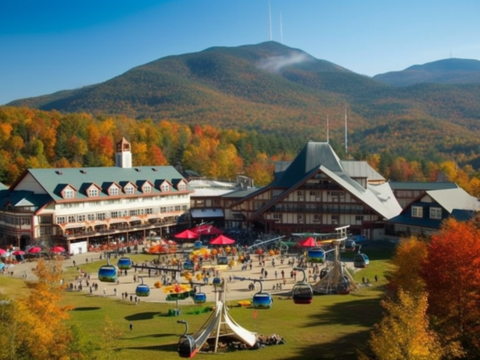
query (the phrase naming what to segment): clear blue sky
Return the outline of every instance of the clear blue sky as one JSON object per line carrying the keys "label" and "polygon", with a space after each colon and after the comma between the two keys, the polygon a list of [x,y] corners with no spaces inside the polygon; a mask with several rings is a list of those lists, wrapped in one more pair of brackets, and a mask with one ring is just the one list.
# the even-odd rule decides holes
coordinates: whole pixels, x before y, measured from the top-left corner
{"label": "clear blue sky", "polygon": [[[213,46],[236,46],[261,43],[270,39],[269,8],[270,3],[272,39],[288,46],[301,49],[317,58],[330,61],[358,73],[371,76],[390,71],[402,70],[410,66],[452,57],[480,60],[480,0],[229,0],[0,0],[0,105],[16,99],[48,94],[61,90],[76,88],[105,81],[123,73],[132,68],[166,56],[200,51]],[[281,38],[280,16],[283,24]]]}

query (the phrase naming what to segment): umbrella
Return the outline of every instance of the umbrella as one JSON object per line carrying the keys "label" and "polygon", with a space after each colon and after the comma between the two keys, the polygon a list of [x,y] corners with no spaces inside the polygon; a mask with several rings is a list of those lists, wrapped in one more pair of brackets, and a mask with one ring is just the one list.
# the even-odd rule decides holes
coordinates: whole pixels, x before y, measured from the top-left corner
{"label": "umbrella", "polygon": [[235,240],[229,238],[223,235],[220,235],[214,239],[210,241],[210,244],[215,245],[227,245],[235,243]]}
{"label": "umbrella", "polygon": [[199,233],[198,235],[197,233],[187,229],[182,232],[178,233],[174,235],[176,238],[187,239],[195,239],[199,237]]}
{"label": "umbrella", "polygon": [[306,239],[299,242],[299,245],[303,247],[316,247],[317,245],[316,240],[312,237],[310,237]]}
{"label": "umbrella", "polygon": [[26,252],[31,253],[40,253],[42,249],[40,247],[36,246],[31,248]]}
{"label": "umbrella", "polygon": [[55,246],[50,249],[50,252],[59,253],[65,252],[66,251],[65,248],[64,248],[60,246]]}
{"label": "umbrella", "polygon": [[24,255],[25,253],[26,252],[19,250],[15,250],[17,251],[13,251],[12,254],[13,255],[17,256],[18,255]]}
{"label": "umbrella", "polygon": [[5,255],[7,253],[6,250],[0,248],[0,255]]}
{"label": "umbrella", "polygon": [[223,231],[211,225],[203,224],[204,225],[200,225],[192,229],[191,230],[201,235],[218,235],[223,234]]}

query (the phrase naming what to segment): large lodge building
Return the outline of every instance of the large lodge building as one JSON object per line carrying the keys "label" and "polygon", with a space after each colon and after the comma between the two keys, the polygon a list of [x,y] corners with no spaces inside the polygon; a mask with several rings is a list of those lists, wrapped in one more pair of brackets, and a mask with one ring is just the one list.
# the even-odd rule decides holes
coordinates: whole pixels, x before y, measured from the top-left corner
{"label": "large lodge building", "polygon": [[[203,221],[213,222],[222,227],[289,236],[292,232],[331,232],[337,227],[350,224],[350,231],[372,240],[413,232],[428,233],[440,226],[441,220],[458,212],[472,216],[480,209],[478,200],[468,195],[452,183],[393,183],[387,181],[364,161],[341,161],[327,142],[309,142],[292,162],[280,162],[276,164],[274,182],[259,189],[243,180],[235,184],[195,179],[190,181],[173,166],[151,166],[133,167],[129,143],[123,138],[116,146],[116,167],[91,168],[29,169],[9,188],[0,189],[0,246],[13,245],[23,248],[40,244],[63,244],[73,253],[88,251],[89,247],[110,241],[124,241],[134,238],[144,238],[154,234],[158,236],[169,236],[178,230]],[[457,205],[454,198],[449,202],[441,201],[451,189],[464,200]],[[437,191],[435,196],[422,196],[432,189]],[[394,194],[403,194],[402,207]],[[415,205],[411,212],[409,202]]]}

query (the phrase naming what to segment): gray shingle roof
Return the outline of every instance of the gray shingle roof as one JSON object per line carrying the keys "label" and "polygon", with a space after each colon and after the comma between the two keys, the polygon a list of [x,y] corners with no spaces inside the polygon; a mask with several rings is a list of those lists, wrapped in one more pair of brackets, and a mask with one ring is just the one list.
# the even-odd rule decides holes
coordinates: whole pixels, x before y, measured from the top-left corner
{"label": "gray shingle roof", "polygon": [[390,185],[393,190],[430,190],[451,189],[458,188],[457,184],[453,182],[399,182],[389,181]]}
{"label": "gray shingle roof", "polygon": [[[92,184],[98,185],[102,190],[99,195],[101,197],[108,197],[106,190],[113,182],[119,184],[126,184],[128,181],[136,185],[141,184],[148,180],[157,187],[152,189],[152,193],[161,193],[157,186],[166,180],[175,185],[179,180],[183,179],[182,175],[172,166],[145,166],[141,167],[124,168],[116,167],[69,168],[53,169],[29,169],[28,172],[55,201],[63,199],[60,192],[67,184],[72,186],[77,189],[76,199],[87,199],[85,191],[88,186]],[[141,192],[141,188],[138,188],[136,193]]]}

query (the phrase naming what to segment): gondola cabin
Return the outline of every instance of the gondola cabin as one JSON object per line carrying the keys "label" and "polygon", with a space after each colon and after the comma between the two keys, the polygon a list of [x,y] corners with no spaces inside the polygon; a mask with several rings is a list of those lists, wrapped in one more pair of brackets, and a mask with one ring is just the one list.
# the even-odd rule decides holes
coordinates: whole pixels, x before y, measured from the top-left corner
{"label": "gondola cabin", "polygon": [[219,256],[217,259],[217,264],[220,265],[228,265],[229,262],[228,257],[224,256]]}
{"label": "gondola cabin", "polygon": [[117,267],[122,270],[127,270],[132,268],[132,262],[130,258],[126,257],[122,257],[118,260]]}
{"label": "gondola cabin", "polygon": [[296,284],[295,284],[293,288],[292,289],[292,297],[295,304],[311,304],[313,300],[313,291],[311,287],[308,283],[304,282],[300,282]]}
{"label": "gondola cabin", "polygon": [[113,265],[108,264],[100,267],[98,271],[98,280],[102,282],[105,282],[116,283],[118,279],[118,271],[117,267]]}
{"label": "gondola cabin", "polygon": [[181,358],[192,358],[195,354],[197,351],[196,345],[193,337],[189,335],[182,335],[179,340],[178,345],[178,353]]}
{"label": "gondola cabin", "polygon": [[274,303],[270,294],[265,292],[257,292],[253,297],[252,303],[255,309],[270,309]]}
{"label": "gondola cabin", "polygon": [[202,241],[198,240],[194,242],[194,248],[199,249],[199,248],[203,248],[204,247]]}
{"label": "gondola cabin", "polygon": [[325,251],[321,248],[312,248],[307,250],[307,261],[313,263],[324,263],[325,259]]}
{"label": "gondola cabin", "polygon": [[193,270],[194,266],[193,262],[191,261],[185,261],[183,265],[184,270]]}
{"label": "gondola cabin", "polygon": [[139,284],[136,288],[136,292],[135,292],[137,296],[142,297],[148,297],[150,294],[150,290],[149,285],[141,283],[143,284]]}
{"label": "gondola cabin", "polygon": [[345,242],[345,251],[355,251],[356,247],[356,245],[355,241],[351,239],[347,239]]}
{"label": "gondola cabin", "polygon": [[198,292],[194,294],[193,299],[194,303],[197,304],[202,304],[206,302],[206,294],[202,292]]}
{"label": "gondola cabin", "polygon": [[218,287],[222,286],[222,280],[220,278],[217,277],[213,278],[212,283],[212,284],[214,287]]}
{"label": "gondola cabin", "polygon": [[328,268],[323,268],[320,272],[320,279],[322,279],[328,274],[329,270]]}
{"label": "gondola cabin", "polygon": [[369,263],[369,259],[367,255],[362,253],[359,253],[355,255],[354,260],[354,267],[357,268],[365,268]]}
{"label": "gondola cabin", "polygon": [[337,293],[340,294],[345,295],[350,293],[350,281],[348,277],[344,275],[337,285]]}

